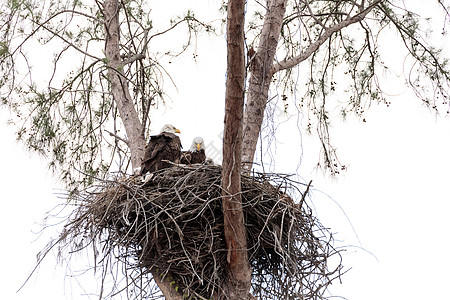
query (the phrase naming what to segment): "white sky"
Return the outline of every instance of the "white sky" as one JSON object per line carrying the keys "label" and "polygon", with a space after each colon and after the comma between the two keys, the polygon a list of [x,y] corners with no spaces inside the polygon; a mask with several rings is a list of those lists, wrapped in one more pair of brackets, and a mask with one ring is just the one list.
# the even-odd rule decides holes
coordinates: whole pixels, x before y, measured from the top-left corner
{"label": "white sky", "polygon": [[[391,299],[449,299],[450,243],[447,238],[450,225],[449,211],[450,161],[450,120],[447,116],[437,117],[422,106],[420,100],[401,89],[391,99],[392,107],[373,105],[367,117],[367,124],[350,118],[347,122],[334,121],[332,137],[344,163],[349,165],[348,171],[333,180],[313,170],[318,157],[314,138],[302,135],[303,161],[298,174],[308,181],[313,178],[314,189],[312,195],[313,204],[322,223],[336,233],[337,246],[350,246],[344,255],[344,266],[352,269],[342,277],[342,285],[337,282],[331,287],[334,293],[352,300]],[[64,266],[56,266],[52,254],[21,292],[16,293],[35,263],[35,256],[56,232],[51,228],[39,237],[40,224],[45,213],[63,200],[57,198],[57,184],[47,170],[45,159],[30,154],[14,141],[13,128],[4,126],[9,115],[3,110],[0,115],[0,135],[3,141],[0,151],[0,165],[4,167],[0,177],[4,206],[0,213],[0,230],[3,240],[0,252],[3,274],[1,282],[3,299],[97,299],[87,294],[95,291],[96,282],[91,275],[75,279],[68,276],[72,272]],[[199,45],[199,62],[187,62],[181,66],[173,66],[179,93],[172,93],[173,102],[162,115],[154,116],[154,127],[157,131],[163,123],[171,122],[182,130],[181,139],[186,149],[194,136],[200,135],[216,146],[220,146],[219,136],[223,125],[223,100],[225,76],[224,49],[212,44],[203,50]],[[290,158],[298,158],[299,149],[291,145],[286,133],[290,132],[286,124],[286,130],[280,127],[280,142],[276,154],[276,170],[295,173],[297,167]],[[74,265],[83,269],[86,261],[81,258]],[[205,55],[213,50],[213,55]]]}

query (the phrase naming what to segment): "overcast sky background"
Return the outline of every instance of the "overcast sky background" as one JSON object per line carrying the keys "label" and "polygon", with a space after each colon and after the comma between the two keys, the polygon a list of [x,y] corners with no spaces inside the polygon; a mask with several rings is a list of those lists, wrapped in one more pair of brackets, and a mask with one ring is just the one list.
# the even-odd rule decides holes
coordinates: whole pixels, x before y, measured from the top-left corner
{"label": "overcast sky background", "polygon": [[[352,300],[367,299],[449,299],[450,295],[448,284],[450,265],[448,231],[450,227],[449,209],[450,165],[450,117],[437,116],[424,107],[417,98],[393,80],[386,88],[390,94],[391,106],[373,105],[366,117],[366,123],[350,117],[346,122],[335,120],[332,130],[332,138],[339,151],[342,161],[349,169],[334,180],[313,169],[318,160],[317,143],[314,137],[292,131],[296,123],[295,117],[280,126],[277,133],[278,144],[275,154],[276,162],[274,171],[296,173],[306,181],[313,180],[314,188],[311,193],[311,200],[321,222],[335,233],[336,246],[348,246],[343,263],[350,271],[342,277],[342,285],[337,282],[332,285],[333,294]],[[0,113],[0,135],[3,141],[0,150],[0,164],[3,169],[0,176],[4,205],[0,212],[0,230],[2,237],[1,257],[3,274],[1,282],[3,299],[96,299],[95,293],[98,283],[91,273],[74,279],[73,272],[86,268],[90,262],[83,256],[75,256],[69,268],[65,264],[56,266],[53,252],[22,290],[16,293],[33,267],[37,254],[61,226],[52,227],[40,234],[45,213],[64,201],[58,197],[58,184],[49,172],[45,158],[29,153],[15,141],[14,129],[5,125],[9,113],[3,109]],[[225,53],[224,38],[199,41],[197,63],[189,60],[170,66],[179,91],[171,90],[172,103],[154,115],[152,127],[156,133],[163,124],[170,122],[182,130],[181,141],[186,149],[194,136],[203,135],[210,152],[214,148],[221,149],[220,136],[223,126],[223,106],[225,75]],[[209,1],[203,9],[217,9],[213,1]],[[301,154],[302,165],[296,164]],[[399,72],[397,80],[403,80]]]}

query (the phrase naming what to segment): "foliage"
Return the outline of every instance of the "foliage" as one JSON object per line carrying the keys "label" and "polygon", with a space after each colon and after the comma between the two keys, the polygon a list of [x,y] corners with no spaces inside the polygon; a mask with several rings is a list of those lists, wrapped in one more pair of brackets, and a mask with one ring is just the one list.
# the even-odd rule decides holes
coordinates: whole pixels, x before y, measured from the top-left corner
{"label": "foliage", "polygon": [[[18,138],[24,141],[30,148],[50,157],[50,166],[61,173],[61,179],[73,186],[94,176],[103,176],[107,170],[128,170],[129,158],[121,121],[109,90],[109,84],[105,74],[107,62],[102,51],[104,44],[104,28],[101,1],[92,5],[80,0],[69,2],[53,1],[9,0],[2,4],[0,15],[0,34],[2,38],[0,45],[0,103],[9,107],[17,117],[12,121],[19,127]],[[368,1],[365,5],[374,5],[369,15],[355,24],[332,33],[317,50],[303,57],[310,64],[299,73],[293,66],[275,73],[270,99],[280,103],[286,112],[293,111],[307,116],[306,130],[318,135],[323,148],[319,164],[335,175],[345,168],[339,161],[330,136],[330,124],[337,109],[344,118],[351,112],[364,119],[372,102],[390,104],[379,78],[390,70],[384,62],[382,39],[385,34],[395,32],[402,41],[411,58],[406,78],[409,85],[419,98],[432,109],[448,108],[449,75],[448,62],[441,49],[430,46],[428,42],[431,32],[429,23],[397,1]],[[121,20],[122,57],[126,63],[124,71],[131,84],[131,93],[146,133],[150,125],[149,112],[165,99],[164,78],[170,78],[160,63],[163,56],[176,57],[185,51],[200,30],[212,33],[216,30],[212,25],[199,22],[192,11],[171,20],[168,28],[154,28],[149,2],[143,1],[122,1]],[[332,27],[359,13],[363,2],[345,0],[335,1],[298,1],[288,1],[277,52],[277,62],[291,60],[306,53]],[[246,35],[248,47],[257,45],[266,8],[249,1]],[[185,33],[186,40],[178,44],[178,48],[165,49],[154,42],[160,36],[177,28]],[[264,136],[270,145],[276,126],[270,124],[276,121],[268,117]],[[434,1],[442,8],[444,24],[449,18],[448,8],[443,1]],[[279,109],[279,105],[270,105],[267,109]]]}
{"label": "foliage", "polygon": [[[10,108],[16,117],[11,121],[19,128],[18,137],[31,149],[49,157],[51,167],[58,172],[75,196],[80,184],[91,187],[97,179],[115,170],[122,174],[130,171],[130,152],[121,117],[111,92],[111,84],[108,78],[108,61],[103,52],[106,36],[102,2],[46,0],[8,0],[0,5],[0,103]],[[406,81],[429,108],[438,110],[440,103],[448,107],[450,77],[447,60],[441,50],[428,45],[429,30],[419,16],[406,8],[400,1],[375,0],[291,1],[273,0],[265,3],[288,3],[287,12],[282,20],[281,36],[276,53],[276,62],[265,60],[272,84],[272,96],[264,100],[281,99],[285,111],[291,103],[296,112],[305,114],[308,120],[306,127],[311,132],[316,132],[322,145],[321,165],[335,174],[345,168],[339,161],[330,138],[331,115],[337,106],[344,117],[351,112],[363,118],[373,101],[390,105],[378,76],[386,71],[380,42],[386,32],[395,32],[404,44],[406,54],[412,58]],[[214,32],[213,25],[199,21],[191,11],[170,21],[167,27],[156,27],[150,6],[145,0],[120,2],[120,42],[123,70],[135,109],[143,126],[143,136],[148,135],[150,111],[165,100],[164,79],[170,79],[161,62],[163,57],[177,57],[186,51],[199,31]],[[269,238],[277,237],[277,231],[284,230],[283,246],[294,248],[294,262],[290,263],[291,256],[283,256],[279,265],[264,264],[264,258],[280,256],[280,240],[270,240],[270,253],[265,252],[261,261],[253,261],[254,277],[272,283],[275,288],[265,291],[263,285],[253,287],[253,293],[263,296],[270,292],[285,292],[282,286],[307,288],[314,293],[331,283],[326,277],[323,281],[292,277],[290,271],[306,262],[314,275],[339,276],[340,267],[328,274],[326,261],[309,261],[309,250],[315,258],[335,252],[333,248],[310,235],[305,247],[296,235],[306,223],[310,234],[315,224],[314,217],[304,224],[299,218],[295,231],[276,228],[280,222],[270,226]],[[133,214],[139,213],[140,205],[154,205],[139,186],[113,180],[113,187],[141,194],[136,211],[119,210],[113,222],[98,228],[82,227],[94,219],[82,219],[97,195],[78,198],[81,209],[76,216],[79,227],[72,228],[72,245],[77,245],[77,238],[85,238],[77,230],[86,230],[91,242],[103,236],[103,230],[113,228],[113,235],[143,228],[128,227],[139,218],[127,219]],[[246,31],[247,45],[255,47],[260,38],[267,7],[255,0],[257,7]],[[267,240],[254,240],[270,222],[270,214],[284,204],[277,189],[274,203],[262,209],[271,211],[260,220],[261,210],[252,217],[264,222],[261,231],[250,234],[250,259],[256,259],[255,248]],[[167,49],[157,39],[175,30],[186,39]],[[312,216],[289,201],[289,209],[276,211],[283,216]],[[160,224],[164,225],[184,216],[183,207],[177,206],[178,214],[172,214]],[[220,207],[202,206],[214,202],[209,198],[189,212],[204,211]],[[135,245],[135,257],[122,253],[134,263],[138,260],[142,244]],[[444,13],[444,23],[450,15],[444,1],[437,1]],[[167,210],[148,215],[145,208],[143,217],[167,216]],[[309,61],[299,76],[294,67],[304,61]],[[107,206],[98,220],[105,221],[111,208]],[[191,257],[186,255],[182,269],[188,271]],[[205,288],[206,294],[212,295],[221,285],[215,282],[216,290]],[[328,232],[319,225],[319,231],[326,239]],[[189,280],[182,280],[186,289],[194,282]],[[126,235],[118,237],[120,242],[128,242]],[[172,195],[179,197],[178,190],[172,191]],[[223,233],[221,228],[211,238]],[[167,191],[156,190],[157,196]],[[112,246],[107,239],[104,247]],[[272,278],[265,277],[270,270]],[[278,298],[292,295],[288,292]],[[250,201],[261,199],[253,196]],[[178,238],[178,231],[171,238]],[[217,249],[227,248],[221,244]],[[246,226],[251,231],[256,227]]]}
{"label": "foliage", "polygon": [[[432,28],[428,20],[409,10],[402,1],[358,1],[341,0],[337,1],[288,1],[287,11],[284,17],[274,68],[279,63],[291,62],[298,58],[298,63],[291,65],[287,68],[279,68],[275,70],[271,92],[268,100],[279,104],[269,106],[268,109],[276,109],[306,115],[306,130],[317,135],[320,140],[322,151],[319,164],[332,174],[337,174],[346,167],[340,163],[330,137],[331,122],[337,116],[333,111],[339,111],[343,118],[352,113],[364,120],[371,103],[375,102],[389,106],[390,101],[383,89],[383,76],[389,73],[390,67],[384,61],[390,56],[392,51],[386,43],[388,35],[399,37],[405,46],[404,55],[411,58],[405,65],[406,70],[405,77],[407,83],[421,100],[432,109],[447,111],[449,106],[450,78],[448,59],[441,50],[430,45]],[[249,45],[257,46],[264,14],[264,8],[256,10],[250,23],[247,37]],[[450,16],[447,6],[441,1],[431,1],[443,12],[441,16],[444,30]],[[265,127],[269,147],[276,127],[269,123],[280,121],[267,118]],[[362,13],[365,9],[371,9],[368,15],[353,24],[339,28],[339,25]],[[308,65],[296,66],[306,60]],[[266,112],[269,116],[278,114]],[[440,35],[446,36],[445,29]],[[403,52],[396,51],[397,56]]]}
{"label": "foliage", "polygon": [[[16,117],[10,121],[18,127],[18,139],[24,141],[29,148],[49,157],[51,168],[59,173],[63,181],[71,188],[76,188],[78,184],[89,185],[94,177],[101,177],[110,170],[127,172],[129,164],[129,153],[121,120],[111,94],[107,73],[107,62],[103,52],[105,36],[104,21],[101,2],[90,3],[79,0],[70,2],[52,1],[9,0],[2,5],[0,15],[0,34],[2,38],[0,45],[1,70],[0,89],[1,103],[9,107]],[[214,29],[211,25],[200,22],[191,11],[173,19],[166,28],[154,28],[149,4],[145,1],[122,1],[121,6],[121,53],[125,67],[124,72],[131,88],[130,92],[146,134],[150,123],[149,111],[164,100],[164,77],[170,78],[159,62],[163,57],[178,57],[188,48],[198,31],[203,30],[213,33]],[[162,36],[176,29],[186,36],[185,42],[170,50],[162,49],[155,42]]]}

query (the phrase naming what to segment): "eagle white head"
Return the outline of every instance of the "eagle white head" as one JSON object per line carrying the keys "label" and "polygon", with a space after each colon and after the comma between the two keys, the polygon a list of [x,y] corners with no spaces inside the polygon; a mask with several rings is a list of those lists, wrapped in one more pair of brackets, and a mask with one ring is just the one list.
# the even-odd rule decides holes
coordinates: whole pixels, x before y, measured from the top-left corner
{"label": "eagle white head", "polygon": [[202,150],[202,149],[205,150],[205,147],[203,138],[199,137],[195,137],[191,145],[190,150],[192,152],[196,152]]}
{"label": "eagle white head", "polygon": [[161,129],[161,133],[165,132],[170,133],[181,133],[180,130],[175,127],[171,124],[165,124]]}

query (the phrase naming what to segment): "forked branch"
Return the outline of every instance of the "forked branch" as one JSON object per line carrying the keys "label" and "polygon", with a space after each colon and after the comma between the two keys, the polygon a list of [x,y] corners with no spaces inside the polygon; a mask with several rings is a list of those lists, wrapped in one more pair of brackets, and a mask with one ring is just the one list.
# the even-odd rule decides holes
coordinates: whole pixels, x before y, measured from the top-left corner
{"label": "forked branch", "polygon": [[319,47],[331,37],[335,33],[352,24],[359,22],[364,19],[369,12],[381,2],[381,0],[375,1],[369,6],[355,15],[344,20],[343,21],[325,29],[322,35],[313,43],[308,46],[303,52],[296,56],[292,58],[281,61],[274,64],[272,68],[272,74],[287,69],[291,68],[297,65],[308,58],[319,49]]}

